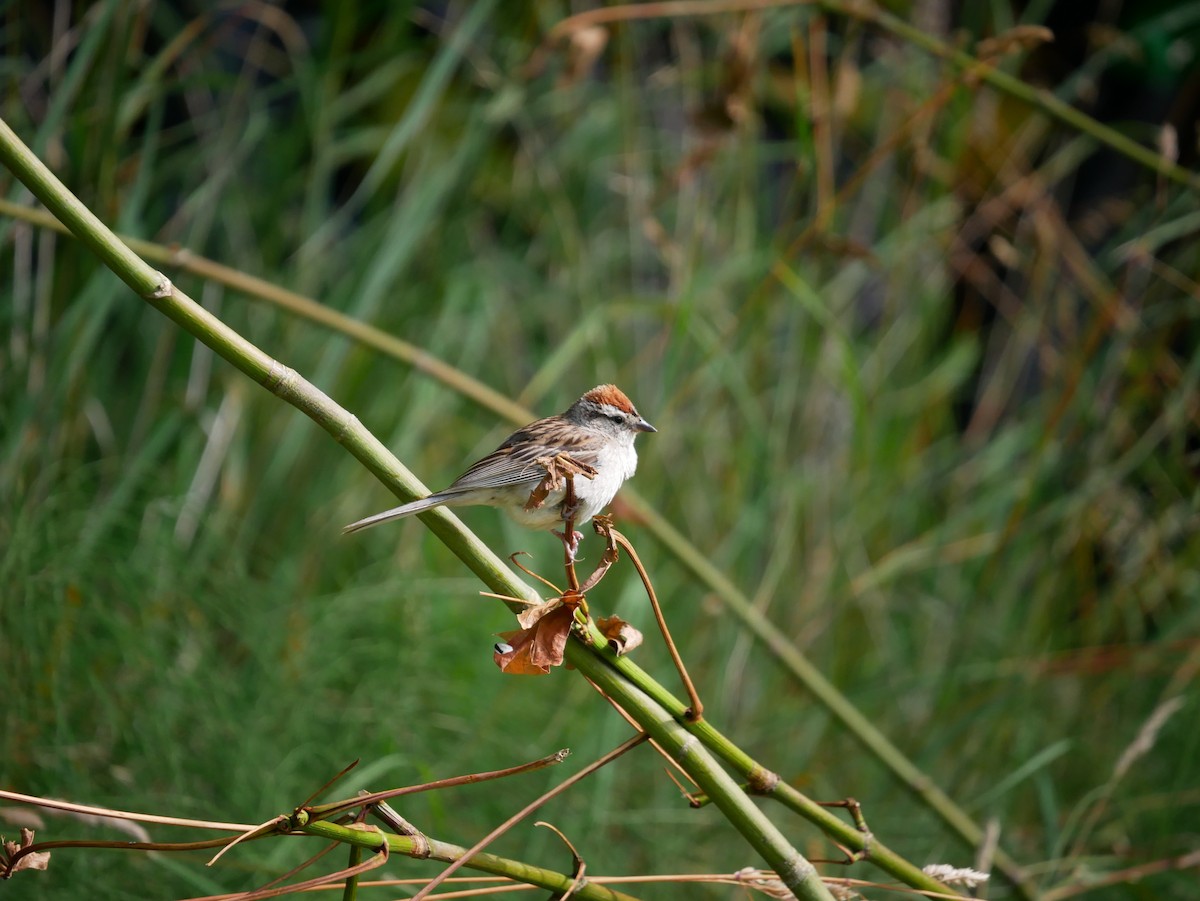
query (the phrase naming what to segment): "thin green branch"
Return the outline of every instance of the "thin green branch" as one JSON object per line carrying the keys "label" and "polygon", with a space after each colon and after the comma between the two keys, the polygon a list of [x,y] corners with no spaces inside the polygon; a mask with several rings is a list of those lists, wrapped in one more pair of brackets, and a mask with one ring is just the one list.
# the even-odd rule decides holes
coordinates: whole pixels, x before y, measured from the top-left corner
{"label": "thin green branch", "polygon": [[[708,558],[701,554],[653,508],[636,498],[626,498],[638,519],[675,554],[679,561],[709,587],[765,647],[863,746],[897,776],[910,791],[939,816],[971,847],[977,847],[984,837],[982,828],[849,701]],[[819,807],[789,786],[780,781],[776,796],[851,849],[862,850],[862,836],[828,811]],[[765,769],[707,722],[687,725],[711,748],[748,779]],[[1028,881],[1018,863],[998,848],[993,859],[997,868],[1025,898],[1036,898],[1036,890]],[[915,886],[916,871],[905,871],[909,864],[895,855],[896,870],[890,866],[891,853],[876,841],[869,858],[891,874]],[[622,657],[616,664],[644,690],[648,691],[661,703],[668,704],[669,692],[660,686],[651,687],[647,673],[632,670],[633,663]]]}
{"label": "thin green branch", "polygon": [[[724,735],[708,720],[688,721],[686,705],[627,657],[612,657],[607,662],[625,676],[628,682],[658,705],[690,734],[699,739],[702,746],[715,754],[746,780],[753,794],[774,798],[815,825],[835,841],[854,852],[860,852],[866,860],[912,888],[954,895],[952,891],[894,851],[874,836],[860,831],[783,781],[779,776],[756,761]],[[604,643],[603,637],[594,628],[591,637],[598,646]],[[572,654],[573,646],[568,646],[568,661],[583,669]],[[594,678],[608,692],[610,684]],[[709,788],[698,782],[707,794]]]}
{"label": "thin green branch", "polygon": [[481,851],[501,835],[548,802],[604,766],[627,753],[648,738],[647,734],[643,732],[636,734],[612,751],[587,766],[535,799],[479,840],[461,857],[456,860],[446,869],[432,880],[413,897],[413,901],[423,901],[436,888],[445,882],[456,870],[465,865],[470,858]]}
{"label": "thin green branch", "polygon": [[763,857],[788,888],[800,899],[833,899],[811,863],[796,851],[778,829],[752,801],[701,743],[673,715],[629,680],[621,677],[594,649],[577,642],[570,642],[566,650],[566,659],[595,683],[649,733],[660,748],[671,755],[697,784],[706,792],[725,816]]}
{"label": "thin green branch", "polygon": [[380,803],[384,801],[415,794],[512,777],[559,764],[569,757],[569,749],[562,749],[553,754],[533,761],[499,770],[461,775],[379,792],[361,793],[355,797],[316,805],[304,805],[311,819],[331,819],[361,806]]}
{"label": "thin green branch", "polygon": [[[358,896],[359,874],[355,873],[345,880],[342,901],[357,901]],[[348,858],[347,869],[354,871],[362,862],[363,847],[351,844]]]}
{"label": "thin green branch", "polygon": [[[425,837],[419,839],[407,836],[387,835],[374,828],[344,826],[324,821],[318,821],[300,827],[299,832],[377,851],[386,844],[390,852],[405,855],[420,854],[423,859],[429,858],[449,862],[461,859],[468,850],[463,847]],[[465,865],[473,869],[561,893],[569,890],[575,880],[572,876],[481,851],[468,857]],[[589,901],[638,901],[633,896],[593,883],[584,883],[571,896]]]}

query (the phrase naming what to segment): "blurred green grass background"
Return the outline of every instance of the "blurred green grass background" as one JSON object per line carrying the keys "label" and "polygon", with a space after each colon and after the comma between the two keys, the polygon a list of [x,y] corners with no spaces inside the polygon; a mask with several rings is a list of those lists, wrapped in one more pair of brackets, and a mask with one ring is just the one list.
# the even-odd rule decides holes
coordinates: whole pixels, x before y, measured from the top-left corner
{"label": "blurred green grass background", "polygon": [[[620,383],[654,425],[634,485],[884,732],[1048,887],[1194,851],[1200,774],[1195,704],[1197,645],[1197,199],[872,27],[807,7],[625,23],[542,46],[567,5],[317,3],[223,8],[113,3],[3,6],[4,116],[95,212],[124,234],[180,246],[292,289],[407,340],[545,416],[602,380]],[[71,239],[3,220],[0,400],[0,787],[152,813],[259,823],[294,806],[354,758],[364,762],[335,795],[502,767],[571,747],[571,771],[622,741],[628,728],[573,674],[504,679],[491,662],[491,642],[512,620],[416,522],[342,539],[340,525],[388,505],[392,498],[310,422],[249,382],[138,300]],[[752,754],[816,798],[858,797],[874,832],[913,861],[971,864],[973,855],[838,727],[671,555],[628,519],[713,720]],[[175,270],[182,289],[352,410],[431,486],[449,481],[511,428],[446,386],[312,323]],[[573,839],[594,874],[731,871],[758,861],[717,814],[687,808],[653,756],[640,753],[605,770],[540,813]],[[1072,57],[1069,33],[998,62],[1151,144],[1195,84],[1193,4],[1163,4],[1126,19],[1092,21],[1121,34]],[[197,858],[59,850],[49,870],[0,887],[11,898],[165,898],[254,887],[298,861],[312,846],[283,841],[239,847],[211,871]],[[433,836],[467,844],[563,776],[561,768],[510,782],[406,799],[403,814]],[[1064,27],[1056,5],[991,3],[941,21],[932,2],[901,10],[921,25],[984,39],[1022,22]],[[498,551],[530,550],[539,570],[554,572],[558,545],[480,509],[463,515]],[[627,568],[596,590],[591,605],[653,629],[640,588]],[[569,860],[551,833],[528,826],[503,837],[494,851],[564,868]],[[1093,891],[1092,898],[1189,897],[1195,869]],[[838,856],[811,828],[778,809],[771,814],[808,855]],[[1162,704],[1185,699],[1126,768],[1118,764]],[[107,829],[49,817],[38,837],[116,837]],[[667,654],[651,639],[638,662],[673,686]],[[394,860],[388,875],[422,875],[436,867]],[[1195,164],[1195,135],[1182,128],[1182,163]],[[688,897],[740,897],[736,890],[687,888]],[[680,898],[679,888],[649,887],[639,897]]]}

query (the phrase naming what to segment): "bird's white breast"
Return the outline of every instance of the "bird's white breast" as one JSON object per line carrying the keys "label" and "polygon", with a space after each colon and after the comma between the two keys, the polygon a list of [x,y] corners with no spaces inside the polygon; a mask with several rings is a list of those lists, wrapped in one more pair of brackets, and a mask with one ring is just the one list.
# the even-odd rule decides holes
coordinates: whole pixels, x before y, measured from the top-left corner
{"label": "bird's white breast", "polygon": [[[593,480],[579,475],[574,478],[574,487],[577,504],[575,519],[576,528],[587,522],[609,505],[626,479],[634,474],[637,464],[637,456],[633,442],[615,442],[598,452],[593,463],[597,473]],[[510,506],[506,508],[512,518],[524,526],[534,529],[550,529],[560,527],[562,522],[562,506],[565,496],[565,487],[550,493],[540,507],[528,511],[519,506]]]}

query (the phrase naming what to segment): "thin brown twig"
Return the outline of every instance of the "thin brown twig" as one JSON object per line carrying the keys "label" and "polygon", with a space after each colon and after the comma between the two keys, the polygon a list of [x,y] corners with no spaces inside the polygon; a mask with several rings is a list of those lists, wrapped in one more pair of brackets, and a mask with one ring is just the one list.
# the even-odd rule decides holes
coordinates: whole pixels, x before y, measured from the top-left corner
{"label": "thin brown twig", "polygon": [[871,846],[874,836],[867,825],[860,802],[853,798],[847,798],[837,801],[816,801],[819,806],[827,808],[840,808],[848,810],[859,832],[862,836],[862,848],[852,851],[843,844],[831,839],[833,843],[845,856],[845,860],[823,860],[811,859],[809,862],[848,866],[860,861],[869,859]]}
{"label": "thin brown twig", "polygon": [[[509,555],[510,562],[524,573],[534,579],[545,585],[552,590],[555,596],[562,596],[563,591],[547,579],[539,574],[528,568],[518,561],[516,557],[529,554],[522,550]],[[489,596],[500,597],[499,595],[489,594]],[[520,601],[524,599],[514,599]]]}
{"label": "thin brown twig", "polygon": [[584,594],[596,585],[606,574],[609,569],[617,560],[619,556],[616,544],[608,533],[611,526],[611,518],[603,515],[596,517],[593,521],[594,527],[598,534],[606,537],[606,548],[597,567],[579,589],[580,594]]}
{"label": "thin brown twig", "polygon": [[326,819],[359,807],[401,796],[514,776],[560,763],[569,755],[569,749],[562,749],[554,754],[529,762],[505,769],[464,775],[373,793],[309,808],[308,813],[311,819]]}
{"label": "thin brown twig", "polygon": [[682,796],[686,798],[690,806],[694,808],[698,808],[702,806],[697,794],[688,789],[670,770],[665,770],[667,775],[679,790]]}
{"label": "thin brown twig", "polygon": [[165,851],[169,852],[184,851],[209,850],[222,847],[229,842],[227,838],[222,838],[191,842],[154,842],[119,840],[58,840],[32,843],[21,847],[6,858],[0,853],[0,880],[6,879],[16,872],[18,862],[27,855],[59,849],[76,848],[103,849],[134,851]]}
{"label": "thin brown twig", "polygon": [[278,884],[281,880],[307,867],[330,850],[338,847],[339,843],[335,842],[294,869],[272,881],[264,888],[243,893],[226,894],[189,899],[189,901],[259,901],[288,894],[306,892],[341,880],[353,878],[364,873],[385,865],[390,857],[390,846],[384,833],[375,826],[365,826],[365,831],[373,831],[379,834],[381,841],[371,858],[357,865],[326,874],[298,883],[283,885]]}
{"label": "thin brown twig", "polygon": [[654,615],[674,664],[680,676],[689,699],[690,706],[684,715],[691,721],[699,721],[703,716],[703,706],[695,687],[689,675],[670,633],[649,576],[632,545],[624,535],[614,528],[607,526],[612,538],[627,552],[641,579],[650,601]]}
{"label": "thin brown twig", "polygon": [[208,821],[140,813],[87,805],[50,798],[46,798],[0,789],[0,799],[56,810],[104,818],[127,820],[155,824],[239,832],[254,828],[253,824]]}
{"label": "thin brown twig", "polygon": [[[420,859],[428,858],[430,854],[430,847],[428,838],[414,825],[408,821],[386,802],[377,802],[364,807],[363,810],[376,818],[395,833],[413,840],[415,846],[408,856]],[[359,793],[364,796],[371,793],[365,790]]]}
{"label": "thin brown twig", "polygon": [[559,901],[567,901],[575,892],[582,883],[586,874],[586,862],[576,849],[573,844],[560,829],[551,823],[544,821],[535,821],[534,826],[549,829],[555,833],[571,852],[574,871],[574,880],[565,892],[558,896]]}
{"label": "thin brown twig", "polygon": [[221,848],[205,865],[210,867],[217,863],[223,855],[241,842],[251,840],[277,832],[279,827],[290,822],[286,816],[278,815],[235,837]]}
{"label": "thin brown twig", "polygon": [[816,165],[817,209],[819,217],[829,218],[832,200],[836,195],[836,187],[834,183],[834,150],[832,130],[832,112],[829,89],[826,48],[827,24],[824,16],[818,15],[810,19],[808,36],[809,92],[813,149]]}
{"label": "thin brown twig", "polygon": [[[278,831],[278,827],[290,824],[291,820],[287,816],[279,815],[252,828],[235,837],[207,862],[206,866],[213,866],[226,853],[241,842],[261,837]],[[295,810],[299,811],[305,809],[314,800],[343,778],[359,764],[359,760],[356,759],[342,769],[306,798]]]}
{"label": "thin brown twig", "polygon": [[[278,887],[297,874],[308,868],[339,847],[339,843],[331,842],[305,860],[288,870],[276,876],[256,889],[251,890],[248,894],[258,896],[262,893],[278,893]],[[227,896],[219,896],[232,898],[238,901],[248,901],[243,893],[233,893]],[[215,901],[211,898],[204,899],[198,898],[193,898],[188,901]],[[286,890],[291,890],[292,886],[288,886]]]}
{"label": "thin brown twig", "polygon": [[[644,731],[637,721],[600,686],[588,678],[588,683],[634,730]],[[673,757],[652,738],[648,739],[652,748],[673,768],[685,779],[691,782],[691,778],[677,760]],[[676,784],[680,784],[668,771],[668,774]]]}
{"label": "thin brown twig", "polygon": [[444,870],[413,896],[412,901],[424,901],[432,891],[495,839],[553,798],[564,792],[575,784],[613,760],[621,756],[649,738],[647,733],[642,732],[626,741],[610,752],[536,799],[491,831],[454,861]]}

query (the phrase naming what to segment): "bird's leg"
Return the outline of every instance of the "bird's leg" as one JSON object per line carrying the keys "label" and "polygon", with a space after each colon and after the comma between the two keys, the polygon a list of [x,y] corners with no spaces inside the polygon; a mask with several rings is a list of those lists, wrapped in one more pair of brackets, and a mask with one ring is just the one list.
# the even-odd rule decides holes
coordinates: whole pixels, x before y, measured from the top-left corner
{"label": "bird's leg", "polygon": [[552,534],[560,538],[564,545],[565,555],[565,562],[569,565],[573,565],[575,561],[579,543],[583,539],[583,534],[576,530],[566,531],[552,530]]}
{"label": "bird's leg", "polygon": [[575,562],[579,544],[582,539],[582,534],[574,529],[574,520],[579,506],[574,487],[574,475],[568,472],[565,476],[565,492],[561,510],[565,525],[563,532],[555,532],[564,544],[564,561],[569,590],[578,591],[579,583],[575,568]]}
{"label": "bird's leg", "polygon": [[562,517],[567,527],[561,532],[555,531],[554,534],[558,535],[563,542],[568,556],[568,561],[574,563],[579,543],[584,537],[582,533],[574,529],[574,523],[580,504],[574,497],[571,488],[573,481],[573,477],[568,475],[567,479],[569,499],[564,499],[562,507]]}
{"label": "bird's leg", "polygon": [[563,542],[565,567],[570,590],[577,591],[579,583],[574,568],[578,546],[584,535],[574,529],[574,522],[579,510],[580,504],[574,489],[574,475],[581,475],[592,480],[597,474],[596,468],[575,460],[565,453],[560,453],[552,457],[538,458],[535,462],[546,470],[546,475],[533,490],[525,506],[527,511],[541,507],[551,492],[564,484],[564,496],[558,511],[565,524],[564,531],[551,530]]}

